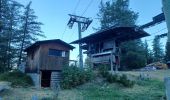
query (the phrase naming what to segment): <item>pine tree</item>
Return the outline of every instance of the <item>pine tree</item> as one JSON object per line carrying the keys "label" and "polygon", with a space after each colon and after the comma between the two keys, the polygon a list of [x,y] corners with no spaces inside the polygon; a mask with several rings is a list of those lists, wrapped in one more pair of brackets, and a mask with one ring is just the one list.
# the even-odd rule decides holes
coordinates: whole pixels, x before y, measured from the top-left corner
{"label": "pine tree", "polygon": [[34,11],[35,10],[31,9],[31,6],[32,2],[28,2],[30,3],[25,7],[25,11],[24,14],[21,19],[22,19],[21,22],[23,22],[21,28],[21,33],[20,31],[21,35],[20,46],[19,45],[20,49],[19,54],[19,59],[18,64],[20,64],[23,58],[22,54],[23,56],[24,54],[23,52],[24,48],[25,48],[31,44],[32,42],[37,40],[38,39],[37,36],[46,37],[42,34],[41,27],[42,23],[37,21],[37,17],[34,13]]}
{"label": "pine tree", "polygon": [[145,39],[144,46],[145,50],[143,51],[145,51],[145,55],[147,64],[153,63],[154,61],[153,53],[152,50],[149,49],[147,41]]}
{"label": "pine tree", "polygon": [[156,36],[155,37],[153,41],[153,49],[154,61],[157,61],[155,62],[159,61],[163,61],[164,53],[163,54],[162,44],[160,42],[160,38]]}
{"label": "pine tree", "polygon": [[1,23],[0,29],[1,27],[0,32],[0,64],[1,72],[5,71],[6,69],[7,71],[7,66],[8,54],[7,49],[8,51],[8,36],[7,38],[8,34],[8,32],[7,28],[8,30],[8,25],[9,25],[8,23],[9,19],[8,21],[9,11],[9,4],[10,0],[0,0],[0,25]]}
{"label": "pine tree", "polygon": [[21,14],[21,7],[22,7],[24,6],[19,3],[15,1],[11,1],[9,4],[9,14],[7,18],[9,19],[7,30],[8,35],[7,33],[8,46],[7,49],[8,55],[7,64],[8,68],[11,68],[12,65],[11,65],[13,62],[15,58],[16,52],[15,53],[16,49],[14,46],[15,46],[15,45],[18,41],[19,33],[18,35],[19,29],[18,30],[20,22]]}
{"label": "pine tree", "polygon": [[128,3],[129,5],[129,0],[116,0],[116,2],[111,1],[107,1],[106,3],[101,2],[101,3],[98,15],[99,16],[101,29],[103,29],[111,27],[126,26],[134,26],[136,21],[138,17],[138,13],[132,12],[134,11],[129,10],[128,5],[129,7]]}

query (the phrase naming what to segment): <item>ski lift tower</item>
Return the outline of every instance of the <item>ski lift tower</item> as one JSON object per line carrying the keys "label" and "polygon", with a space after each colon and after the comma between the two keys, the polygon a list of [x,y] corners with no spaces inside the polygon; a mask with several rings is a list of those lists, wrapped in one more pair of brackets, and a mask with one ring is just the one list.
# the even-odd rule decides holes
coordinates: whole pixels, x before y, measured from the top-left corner
{"label": "ski lift tower", "polygon": [[[81,39],[82,38],[81,33],[82,31],[83,33],[86,29],[87,31],[87,29],[92,22],[93,21],[89,18],[84,17],[70,14],[69,13],[70,19],[67,25],[70,27],[68,28],[72,28],[74,23],[78,23],[78,31],[79,39]],[[83,58],[82,49],[81,48],[82,44],[79,44],[79,67],[83,69]]]}

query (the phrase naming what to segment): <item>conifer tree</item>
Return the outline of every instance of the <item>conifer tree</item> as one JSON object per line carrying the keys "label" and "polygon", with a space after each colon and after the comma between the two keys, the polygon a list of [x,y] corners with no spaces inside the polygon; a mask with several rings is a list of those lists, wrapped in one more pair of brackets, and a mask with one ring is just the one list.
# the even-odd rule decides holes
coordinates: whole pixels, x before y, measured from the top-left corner
{"label": "conifer tree", "polygon": [[22,30],[20,30],[21,36],[20,44],[19,59],[18,64],[20,64],[23,58],[24,53],[23,52],[24,49],[28,46],[34,41],[38,40],[38,37],[36,36],[46,37],[42,34],[41,27],[42,23],[37,21],[37,16],[35,14],[33,9],[31,9],[31,6],[32,2],[28,2],[30,3],[25,7],[25,11],[21,19],[22,25],[20,29]]}
{"label": "conifer tree", "polygon": [[157,36],[156,35],[153,41],[153,50],[154,60],[155,62],[159,61],[163,61],[164,55],[162,45],[160,42],[160,38]]}

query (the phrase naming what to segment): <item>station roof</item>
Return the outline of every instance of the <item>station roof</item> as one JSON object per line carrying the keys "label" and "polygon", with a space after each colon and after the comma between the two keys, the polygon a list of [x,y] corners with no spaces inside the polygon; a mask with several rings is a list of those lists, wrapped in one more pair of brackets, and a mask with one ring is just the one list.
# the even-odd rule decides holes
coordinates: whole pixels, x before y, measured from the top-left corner
{"label": "station roof", "polygon": [[105,40],[114,38],[116,41],[120,42],[124,42],[126,41],[138,39],[143,37],[150,36],[148,33],[141,29],[137,27],[113,27],[115,28],[110,28],[103,30],[97,32],[83,38],[82,39],[71,42],[71,44],[86,43],[91,43]]}

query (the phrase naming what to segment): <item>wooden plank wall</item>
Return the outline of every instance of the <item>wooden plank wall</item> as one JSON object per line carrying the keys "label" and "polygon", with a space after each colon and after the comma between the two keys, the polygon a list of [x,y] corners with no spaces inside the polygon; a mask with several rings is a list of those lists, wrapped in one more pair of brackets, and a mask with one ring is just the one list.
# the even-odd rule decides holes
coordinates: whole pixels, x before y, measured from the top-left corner
{"label": "wooden plank wall", "polygon": [[[38,46],[37,49],[36,47],[34,51],[29,51],[27,55],[27,59],[26,68],[26,72],[33,73],[38,72],[39,63],[40,49]],[[33,55],[33,60],[32,58]]]}
{"label": "wooden plank wall", "polygon": [[[44,44],[40,46],[41,50],[40,48],[40,62],[39,60],[40,64],[40,70],[62,70],[62,67],[69,64],[69,48],[66,47],[60,44],[52,43],[50,44]],[[57,57],[48,55],[48,53],[49,49],[53,49],[67,51],[66,56],[67,57]]]}

